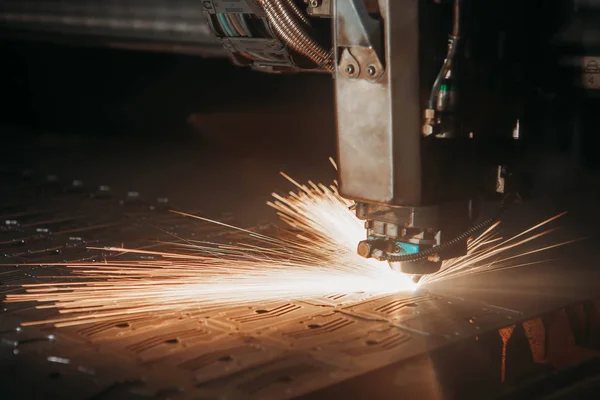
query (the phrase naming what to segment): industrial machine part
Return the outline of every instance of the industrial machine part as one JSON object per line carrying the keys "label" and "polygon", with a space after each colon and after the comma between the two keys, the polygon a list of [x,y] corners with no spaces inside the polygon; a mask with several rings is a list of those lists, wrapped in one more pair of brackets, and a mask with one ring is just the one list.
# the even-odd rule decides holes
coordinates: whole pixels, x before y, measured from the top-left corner
{"label": "industrial machine part", "polygon": [[[443,32],[445,13],[435,12],[439,5],[432,2],[412,0],[389,0],[373,1],[355,0],[323,2],[309,1],[305,12],[292,0],[258,0],[237,2],[204,1],[212,28],[239,65],[245,63],[260,68],[303,70],[303,61],[311,61],[314,68],[334,74],[338,136],[338,160],[342,195],[356,201],[356,215],[365,222],[366,238],[358,244],[357,252],[362,256],[390,262],[391,266],[407,273],[421,275],[438,271],[443,260],[465,254],[469,237],[494,219],[475,224],[478,199],[474,141],[460,125],[460,69],[463,0],[451,1],[451,32]],[[259,60],[251,54],[276,56],[257,46],[268,38],[250,38],[246,31],[235,28],[245,19],[264,17],[284,46],[276,50],[283,56],[277,60]],[[440,70],[423,50],[449,34],[447,55]],[[307,15],[331,18],[331,39],[318,31],[317,20],[308,19]],[[428,70],[439,70],[438,77],[429,83]],[[249,55],[244,43],[256,43]],[[255,4],[261,8],[259,12],[250,6]],[[423,107],[424,93],[427,100]]]}
{"label": "industrial machine part", "polygon": [[[579,79],[587,89],[594,89],[597,63],[593,53],[583,57],[572,50],[583,47],[576,36],[578,17],[594,8],[593,1],[525,2],[517,0],[306,0],[208,0],[202,2],[153,0],[142,5],[126,0],[88,2],[68,1],[1,1],[0,23],[3,34],[22,37],[37,31],[59,38],[95,38],[96,42],[119,46],[190,52],[205,55],[222,55],[217,46],[224,48],[235,64],[270,73],[320,72],[333,74],[335,85],[339,175],[342,195],[355,201],[356,216],[365,221],[366,239],[358,244],[358,254],[390,262],[391,267],[410,274],[421,275],[438,271],[443,260],[465,254],[469,237],[490,224],[511,201],[524,193],[523,141],[536,148],[543,141],[533,133],[549,129],[539,127],[540,103],[563,89],[545,83],[561,62],[550,50],[553,36],[563,32],[561,56],[570,55],[567,66],[574,67],[582,57],[586,68],[573,68],[564,76]],[[503,200],[495,212],[482,218],[479,213],[483,199]],[[540,9],[547,11],[542,19]]]}

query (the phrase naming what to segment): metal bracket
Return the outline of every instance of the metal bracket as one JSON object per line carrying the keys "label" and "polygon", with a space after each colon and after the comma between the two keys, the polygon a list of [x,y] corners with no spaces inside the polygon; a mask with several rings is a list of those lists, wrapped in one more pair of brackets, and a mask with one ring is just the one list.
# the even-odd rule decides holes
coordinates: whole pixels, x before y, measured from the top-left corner
{"label": "metal bracket", "polygon": [[[361,78],[375,82],[385,73],[384,61],[385,57],[381,44],[382,26],[381,22],[371,18],[362,0],[335,1],[334,11],[336,22],[336,44],[340,55],[338,64],[338,68],[348,76]],[[347,53],[351,53],[351,57],[358,63],[359,75],[349,74],[349,71],[357,67],[351,63],[343,62],[348,60]]]}
{"label": "metal bracket", "polygon": [[354,79],[358,78],[360,74],[360,66],[359,62],[355,59],[347,48],[342,50],[339,61],[340,67],[345,76],[349,78]]}
{"label": "metal bracket", "polygon": [[323,18],[330,18],[332,15],[333,4],[333,0],[309,0],[308,3],[307,13],[312,17]]}

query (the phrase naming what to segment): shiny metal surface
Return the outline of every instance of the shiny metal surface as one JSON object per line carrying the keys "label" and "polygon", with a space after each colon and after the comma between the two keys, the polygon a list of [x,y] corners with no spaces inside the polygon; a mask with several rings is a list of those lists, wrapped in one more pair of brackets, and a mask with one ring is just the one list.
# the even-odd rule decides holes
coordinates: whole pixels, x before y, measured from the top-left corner
{"label": "shiny metal surface", "polygon": [[[357,79],[345,73],[348,62],[344,63],[344,48],[351,53],[357,50],[363,42],[351,44],[351,39],[357,35],[347,35],[353,28],[346,25],[345,15],[338,13],[346,9],[335,9],[335,48],[339,47],[336,62],[335,97],[336,95],[341,193],[350,198],[363,201],[399,205],[421,206],[421,150],[419,131],[421,122],[419,80],[419,5],[417,1],[404,1],[382,2],[381,7],[382,17],[385,22],[385,73],[375,83],[365,79]],[[363,71],[370,65],[361,62],[354,67]]]}

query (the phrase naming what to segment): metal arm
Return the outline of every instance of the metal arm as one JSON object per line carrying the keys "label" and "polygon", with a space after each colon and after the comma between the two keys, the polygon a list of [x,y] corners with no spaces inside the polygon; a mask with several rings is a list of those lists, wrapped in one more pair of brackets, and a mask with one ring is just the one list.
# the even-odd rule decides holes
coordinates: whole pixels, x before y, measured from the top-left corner
{"label": "metal arm", "polygon": [[[425,108],[420,88],[422,64],[421,46],[427,46],[427,35],[421,27],[421,2],[417,0],[379,0],[381,20],[377,21],[369,16],[362,0],[339,0],[334,3],[334,47],[336,59],[335,86],[339,152],[339,171],[342,195],[357,201],[356,215],[366,221],[367,238],[357,246],[360,255],[385,260],[401,259],[403,255],[419,253],[454,239],[466,231],[472,223],[473,211],[468,182],[470,163],[468,139],[424,137],[421,133]],[[441,255],[434,251],[417,263],[404,263],[395,266],[408,273],[423,274],[437,271],[443,259],[463,254],[466,250],[466,239],[446,249]]]}

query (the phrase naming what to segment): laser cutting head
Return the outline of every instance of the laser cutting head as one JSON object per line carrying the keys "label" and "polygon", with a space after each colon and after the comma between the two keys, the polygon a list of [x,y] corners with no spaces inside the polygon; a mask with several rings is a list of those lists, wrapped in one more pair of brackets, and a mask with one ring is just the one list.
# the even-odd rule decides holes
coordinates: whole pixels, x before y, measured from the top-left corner
{"label": "laser cutting head", "polygon": [[424,275],[438,272],[444,260],[460,256],[466,253],[468,235],[463,235],[468,230],[475,213],[471,202],[459,202],[439,206],[423,207],[399,207],[360,202],[356,206],[356,215],[365,222],[366,238],[357,245],[357,253],[366,258],[372,258],[382,261],[387,261],[392,269],[412,275]]}
{"label": "laser cutting head", "polygon": [[442,68],[422,51],[447,38],[448,32],[443,32],[432,18],[433,10],[422,2],[411,0],[386,0],[378,2],[381,18],[373,18],[361,4],[361,0],[335,1],[334,29],[336,112],[338,132],[338,156],[340,191],[342,196],[356,201],[356,216],[365,222],[366,238],[357,245],[357,253],[362,256],[389,262],[392,268],[409,274],[422,275],[438,272],[444,259],[457,257],[466,253],[466,238],[457,238],[468,229],[473,219],[471,203],[472,157],[471,144],[458,123],[456,65],[451,63],[460,50],[459,31],[453,32],[446,60]]}
{"label": "laser cutting head", "polygon": [[[205,1],[211,6],[206,11],[215,33],[232,53],[235,63],[268,72],[319,70],[334,74],[338,152],[337,156],[339,192],[343,197],[357,202],[356,215],[365,222],[365,238],[357,246],[358,255],[389,262],[393,269],[416,275],[430,274],[439,270],[444,260],[464,255],[475,217],[471,201],[480,195],[481,165],[471,132],[473,126],[466,121],[466,109],[482,100],[468,101],[469,94],[482,92],[481,84],[467,79],[469,70],[460,67],[470,58],[479,72],[482,60],[488,60],[492,73],[498,74],[497,61],[486,44],[461,39],[469,34],[460,20],[478,3],[463,0],[431,1],[409,0],[335,0],[319,2],[304,2],[307,7],[300,7],[300,1],[272,0],[241,1],[239,4],[254,4],[243,12],[256,17],[246,22],[219,2]],[[249,21],[265,23],[270,29],[253,32],[254,24],[242,24]],[[490,123],[474,128],[477,135],[490,130]],[[324,31],[328,24],[321,24],[320,18],[331,20],[331,35]]]}

